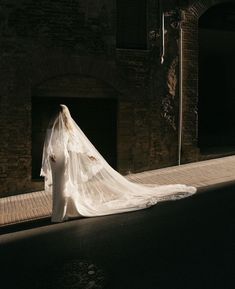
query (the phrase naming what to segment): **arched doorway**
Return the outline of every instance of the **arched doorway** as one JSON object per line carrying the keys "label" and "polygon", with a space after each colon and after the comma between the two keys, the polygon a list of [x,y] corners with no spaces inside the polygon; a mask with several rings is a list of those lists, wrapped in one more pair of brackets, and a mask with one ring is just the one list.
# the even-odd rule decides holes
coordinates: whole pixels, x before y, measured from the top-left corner
{"label": "arched doorway", "polygon": [[234,111],[235,105],[235,40],[235,3],[223,3],[212,7],[205,12],[199,19],[199,78],[198,95],[199,99],[198,120],[198,141],[201,152],[210,153],[223,153],[235,151],[235,115]]}
{"label": "arched doorway", "polygon": [[113,88],[99,80],[91,77],[78,75],[66,75],[53,78],[46,81],[34,88],[32,98],[32,179],[39,179],[39,175],[40,171],[43,145],[46,129],[50,119],[58,109],[60,103],[66,104],[69,108],[72,116],[84,132],[112,167],[116,168],[117,162],[117,117],[118,101],[117,93]]}

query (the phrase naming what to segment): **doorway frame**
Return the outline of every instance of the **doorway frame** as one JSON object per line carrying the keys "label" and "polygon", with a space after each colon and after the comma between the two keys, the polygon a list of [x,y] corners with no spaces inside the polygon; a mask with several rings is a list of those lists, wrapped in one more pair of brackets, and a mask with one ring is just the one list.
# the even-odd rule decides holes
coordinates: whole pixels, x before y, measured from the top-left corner
{"label": "doorway frame", "polygon": [[214,156],[206,156],[201,154],[198,145],[198,106],[199,94],[198,90],[199,68],[198,58],[199,48],[198,34],[199,30],[198,23],[200,16],[206,12],[210,8],[218,4],[235,2],[234,1],[220,0],[199,0],[183,10],[184,14],[184,18],[181,23],[182,31],[182,76],[183,74],[182,83],[182,93],[183,97],[182,104],[183,113],[182,128],[182,163],[186,163],[211,158]]}

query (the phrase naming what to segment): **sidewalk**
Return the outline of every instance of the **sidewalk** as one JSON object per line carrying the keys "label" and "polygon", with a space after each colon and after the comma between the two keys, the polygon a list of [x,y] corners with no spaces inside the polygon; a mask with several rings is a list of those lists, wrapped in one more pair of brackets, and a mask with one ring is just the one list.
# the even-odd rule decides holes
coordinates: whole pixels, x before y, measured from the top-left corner
{"label": "sidewalk", "polygon": [[[127,178],[138,183],[152,183],[162,185],[180,183],[195,186],[199,191],[210,186],[219,185],[226,183],[235,181],[235,156],[230,156],[222,158],[187,164],[179,166],[170,167],[156,170],[148,171],[136,174],[128,175]],[[32,221],[33,220],[41,220],[50,217],[51,213],[52,200],[51,195],[47,194],[43,191],[36,192],[1,198],[0,199],[0,227],[4,227],[15,224]]]}

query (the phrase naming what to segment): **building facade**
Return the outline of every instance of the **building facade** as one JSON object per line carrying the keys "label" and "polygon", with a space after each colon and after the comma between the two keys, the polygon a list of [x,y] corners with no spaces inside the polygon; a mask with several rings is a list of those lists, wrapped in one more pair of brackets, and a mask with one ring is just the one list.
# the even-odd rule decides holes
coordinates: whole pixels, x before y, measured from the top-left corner
{"label": "building facade", "polygon": [[[235,1],[210,0],[66,0],[2,0],[0,6],[0,131],[1,135],[0,158],[0,197],[43,189],[43,180],[39,176],[44,134],[50,118],[60,103],[66,103],[71,110],[72,115],[94,144],[114,168],[124,174],[180,164],[226,155],[234,153],[235,139],[232,132],[234,122],[232,109],[233,105],[233,65],[235,61],[232,53],[234,46]],[[215,52],[211,58],[208,56],[215,47]],[[219,60],[220,65],[212,65]],[[214,85],[221,82],[219,86]]]}

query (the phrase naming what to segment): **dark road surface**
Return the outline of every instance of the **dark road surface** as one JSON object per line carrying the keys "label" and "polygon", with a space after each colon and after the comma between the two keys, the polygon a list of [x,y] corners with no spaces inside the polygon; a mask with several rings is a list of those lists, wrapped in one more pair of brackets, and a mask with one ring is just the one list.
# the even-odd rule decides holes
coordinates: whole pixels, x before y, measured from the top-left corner
{"label": "dark road surface", "polygon": [[[121,289],[235,289],[235,185],[200,193],[192,197],[178,201],[160,203],[153,207],[142,211],[102,217],[81,219],[59,224],[47,225],[0,236],[1,280],[0,289],[32,289],[36,288],[47,289],[102,288]],[[77,271],[75,275],[68,275],[78,268],[78,260],[82,264],[95,264],[106,280],[97,287],[92,283],[88,285],[75,285]]]}

